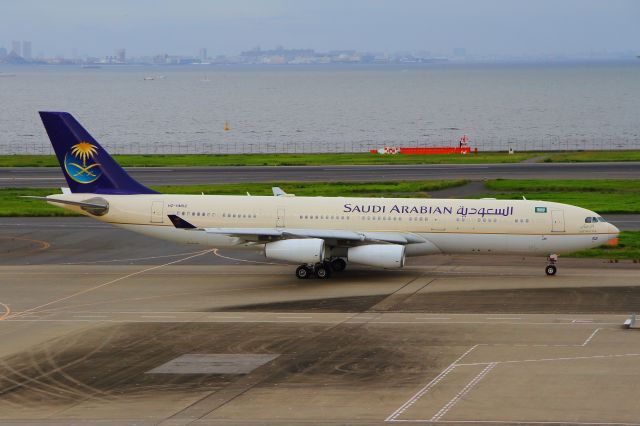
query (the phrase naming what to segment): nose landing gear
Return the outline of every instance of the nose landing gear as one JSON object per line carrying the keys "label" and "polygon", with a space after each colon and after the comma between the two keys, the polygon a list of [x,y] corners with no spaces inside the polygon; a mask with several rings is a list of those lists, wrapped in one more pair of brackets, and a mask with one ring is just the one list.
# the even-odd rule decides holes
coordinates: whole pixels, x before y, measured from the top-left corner
{"label": "nose landing gear", "polygon": [[556,265],[558,261],[558,255],[556,254],[552,254],[548,256],[546,270],[545,268],[546,275],[551,276],[555,275],[557,271],[557,267]]}

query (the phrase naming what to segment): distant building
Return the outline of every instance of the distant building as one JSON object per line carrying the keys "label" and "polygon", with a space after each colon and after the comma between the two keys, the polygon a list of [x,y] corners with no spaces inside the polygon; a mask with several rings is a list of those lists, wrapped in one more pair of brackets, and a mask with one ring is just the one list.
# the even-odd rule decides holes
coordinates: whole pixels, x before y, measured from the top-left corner
{"label": "distant building", "polygon": [[2,47],[0,47],[0,58],[3,58],[7,56],[7,52],[6,48]]}
{"label": "distant building", "polygon": [[203,63],[207,62],[207,57],[208,59],[207,53],[207,49],[205,48],[201,48],[199,51],[199,56],[198,54],[201,63]]}
{"label": "distant building", "polygon": [[20,55],[21,51],[21,46],[19,41],[14,41],[16,40],[12,41],[12,47],[10,53],[16,55]]}
{"label": "distant building", "polygon": [[32,57],[32,48],[31,41],[22,41],[22,57],[27,60],[30,60]]}
{"label": "distant building", "polygon": [[122,48],[120,48],[116,50],[115,60],[120,63],[125,63],[126,61],[126,49]]}
{"label": "distant building", "polygon": [[454,48],[453,51],[453,56],[456,57],[465,57],[467,52],[465,48],[460,48],[460,47],[458,48]]}
{"label": "distant building", "polygon": [[168,63],[168,55],[166,54],[160,54],[153,57],[153,63],[158,64],[164,64]]}

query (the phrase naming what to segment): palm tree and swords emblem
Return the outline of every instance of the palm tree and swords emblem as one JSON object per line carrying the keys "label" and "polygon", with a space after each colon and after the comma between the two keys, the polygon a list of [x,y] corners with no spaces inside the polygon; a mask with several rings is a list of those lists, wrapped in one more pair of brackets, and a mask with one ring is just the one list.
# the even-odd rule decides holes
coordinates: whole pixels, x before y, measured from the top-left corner
{"label": "palm tree and swords emblem", "polygon": [[72,146],[70,152],[66,153],[64,163],[66,172],[74,181],[85,184],[93,182],[99,178],[102,174],[99,163],[95,162],[95,158],[98,153],[97,147],[89,142],[82,141]]}

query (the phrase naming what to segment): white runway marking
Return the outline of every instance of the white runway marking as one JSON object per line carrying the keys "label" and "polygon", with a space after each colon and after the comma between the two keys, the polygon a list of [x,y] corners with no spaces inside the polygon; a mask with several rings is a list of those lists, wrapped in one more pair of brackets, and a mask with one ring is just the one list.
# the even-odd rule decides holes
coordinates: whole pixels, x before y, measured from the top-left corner
{"label": "white runway marking", "polygon": [[581,346],[586,346],[595,336],[601,329],[602,328],[596,328],[593,333],[585,340]]}
{"label": "white runway marking", "polygon": [[17,312],[8,318],[15,318],[28,313],[32,313],[44,307],[57,303],[68,300],[74,297],[91,292],[103,287],[113,284],[131,277],[174,264],[212,252],[212,250],[206,250],[197,254],[163,264],[151,267],[132,273],[126,275],[89,288],[85,289],[64,297],[54,300],[32,308],[27,309],[21,312]]}
{"label": "white runway marking", "polygon": [[458,364],[458,366],[463,366],[486,365],[493,363],[500,364],[507,364],[522,363],[537,362],[560,361],[582,360],[587,359],[604,359],[609,358],[632,357],[640,356],[640,353],[628,353],[624,354],[612,354],[604,355],[582,356],[570,357],[548,358],[530,359],[518,360],[496,361],[488,362],[468,363]]}
{"label": "white runway marking", "polygon": [[488,317],[485,319],[490,320],[519,320],[523,318],[518,317]]}
{"label": "white runway marking", "polygon": [[171,316],[153,315],[142,315],[139,317],[144,318],[152,318],[165,319],[176,318],[176,316]]}
{"label": "white runway marking", "polygon": [[440,420],[451,408],[474,387],[498,364],[494,363],[490,363],[475,377],[457,394],[444,406],[432,417],[431,421],[436,422]]}
{"label": "white runway marking", "polygon": [[384,420],[388,422],[395,421],[395,419],[418,401],[423,396],[449,374],[456,367],[458,362],[459,362],[480,345],[474,345],[465,352],[431,381],[421,389],[387,418]]}
{"label": "white runway marking", "polygon": [[73,262],[63,263],[63,265],[76,265],[95,264],[99,263],[122,262],[130,262],[142,260],[148,260],[164,258],[171,257],[184,256],[196,254],[203,252],[202,251],[179,253],[166,255],[154,256],[137,258],[121,259],[101,260],[97,261],[83,262]]}
{"label": "white runway marking", "polygon": [[[480,424],[496,424],[519,425],[559,425],[592,426],[640,426],[640,423],[605,422],[582,422],[560,421],[515,421],[493,420],[439,420],[439,423],[449,423]],[[397,422],[430,422],[430,420],[394,420]]]}
{"label": "white runway marking", "polygon": [[279,316],[276,318],[283,319],[311,319],[314,317],[308,316]]}
{"label": "white runway marking", "polygon": [[447,317],[417,317],[414,319],[419,320],[450,320],[453,318]]}
{"label": "white runway marking", "polygon": [[218,257],[230,260],[243,262],[259,264],[274,265],[281,265],[278,263],[265,262],[259,261],[255,261],[236,258],[226,256],[219,254],[218,249],[213,249],[213,254]]}

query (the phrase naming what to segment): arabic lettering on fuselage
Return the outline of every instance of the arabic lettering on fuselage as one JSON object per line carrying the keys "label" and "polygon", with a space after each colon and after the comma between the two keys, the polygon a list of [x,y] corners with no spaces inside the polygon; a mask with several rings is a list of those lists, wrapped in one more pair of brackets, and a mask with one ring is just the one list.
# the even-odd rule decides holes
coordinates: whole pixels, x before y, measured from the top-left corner
{"label": "arabic lettering on fuselage", "polygon": [[358,204],[346,203],[343,207],[343,213],[382,213],[411,214],[432,215],[455,214],[462,216],[474,215],[483,217],[486,216],[509,216],[513,215],[514,208],[511,206],[499,208],[489,208],[481,207],[481,208],[461,206],[456,209],[450,206],[431,206],[399,205],[395,204],[391,206],[371,204]]}

